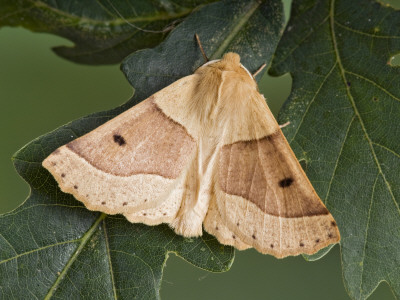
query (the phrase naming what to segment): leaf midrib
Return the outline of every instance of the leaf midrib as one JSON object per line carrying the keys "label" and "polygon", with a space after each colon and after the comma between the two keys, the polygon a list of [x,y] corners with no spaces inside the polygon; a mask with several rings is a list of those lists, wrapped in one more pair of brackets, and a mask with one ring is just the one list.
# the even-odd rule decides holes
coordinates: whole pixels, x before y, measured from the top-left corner
{"label": "leaf midrib", "polygon": [[80,22],[85,21],[92,24],[102,24],[106,22],[111,26],[118,26],[129,23],[142,22],[153,22],[157,21],[175,19],[183,17],[189,14],[194,8],[187,8],[183,9],[179,12],[174,14],[170,13],[166,13],[158,14],[151,16],[144,16],[132,18],[124,18],[118,17],[117,19],[114,15],[114,20],[96,20],[71,14],[56,8],[52,7],[45,3],[41,1],[35,1],[31,0],[32,5],[31,8],[38,8],[47,9],[61,16],[67,17],[71,19],[76,19]]}
{"label": "leaf midrib", "polygon": [[252,5],[246,13],[239,18],[238,19],[237,23],[233,26],[228,35],[223,41],[221,44],[211,56],[210,59],[211,60],[220,58],[224,52],[225,52],[229,45],[238,33],[247,22],[253,14],[261,4],[263,2],[259,1],[254,1]]}
{"label": "leaf midrib", "polygon": [[[332,42],[334,47],[334,51],[336,59],[339,69],[346,91],[348,98],[353,108],[355,116],[358,118],[361,127],[368,144],[375,163],[377,167],[379,173],[382,177],[394,203],[400,215],[400,210],[390,186],[383,172],[373,146],[373,143],[367,132],[366,128],[357,107],[354,99],[347,84],[346,72],[341,60],[339,51],[336,39],[335,28],[335,0],[331,0],[330,5],[329,13],[330,19],[330,30]],[[360,292],[362,292],[363,273],[364,271],[362,268],[361,272],[360,285]],[[363,251],[362,262],[364,262],[365,258],[365,250],[366,244],[365,242]],[[371,208],[373,199],[371,200],[371,204],[368,210],[368,215],[370,215]],[[368,225],[365,230],[366,230],[365,237],[366,239],[368,232]],[[377,180],[376,178],[375,184]]]}
{"label": "leaf midrib", "polygon": [[105,219],[106,215],[106,214],[102,213],[89,229],[82,237],[81,239],[81,243],[72,256],[54,283],[50,288],[47,294],[44,298],[45,300],[49,300],[52,296],[61,282],[72,265],[78,257],[80,253],[84,247],[88,242],[98,228],[99,224]]}
{"label": "leaf midrib", "polygon": [[381,174],[389,191],[393,201],[399,212],[400,213],[399,207],[395,200],[395,198],[389,184],[386,179],[385,175],[382,170],[380,164],[373,147],[373,143],[367,132],[366,128],[357,107],[353,97],[347,84],[347,79],[345,73],[346,73],[345,69],[342,64],[338,48],[336,38],[334,27],[334,5],[336,0],[331,0],[330,15],[330,20],[331,36],[334,47],[334,51],[343,82],[345,87],[348,98],[353,108],[355,114],[359,120],[362,129],[366,139],[367,140],[376,165],[380,174]]}

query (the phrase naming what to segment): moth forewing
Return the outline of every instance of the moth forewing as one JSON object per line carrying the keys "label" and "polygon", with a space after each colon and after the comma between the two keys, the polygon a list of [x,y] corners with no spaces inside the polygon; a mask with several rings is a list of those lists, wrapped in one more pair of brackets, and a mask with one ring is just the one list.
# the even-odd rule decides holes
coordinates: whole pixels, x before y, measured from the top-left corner
{"label": "moth forewing", "polygon": [[154,225],[167,222],[178,234],[188,237],[202,235],[202,227],[224,244],[232,245],[239,249],[255,248],[259,251],[281,257],[303,253],[311,254],[328,245],[340,241],[340,236],[335,221],[315,192],[303,171],[268,107],[263,96],[259,94],[254,78],[240,62],[239,54],[228,53],[220,60],[208,62],[191,75],[179,80],[89,133],[56,150],[44,160],[43,166],[51,172],[64,192],[71,193],[89,209],[112,214],[121,213],[130,221]]}

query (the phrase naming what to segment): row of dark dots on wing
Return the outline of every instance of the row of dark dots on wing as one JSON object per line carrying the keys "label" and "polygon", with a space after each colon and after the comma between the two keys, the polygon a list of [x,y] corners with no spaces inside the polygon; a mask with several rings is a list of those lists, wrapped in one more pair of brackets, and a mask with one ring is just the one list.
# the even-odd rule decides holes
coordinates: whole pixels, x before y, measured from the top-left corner
{"label": "row of dark dots on wing", "polygon": [[[65,173],[62,173],[61,176],[62,177],[64,178],[66,176]],[[128,203],[127,202],[123,202],[123,206],[126,206]],[[72,186],[75,188],[73,189],[78,189],[78,186],[76,185]],[[101,204],[104,205],[106,204],[106,201],[102,201]],[[145,216],[148,214],[144,213],[143,212],[143,216]],[[86,198],[90,197],[88,196],[90,195],[86,194]],[[144,202],[147,202],[147,199],[145,199]],[[164,217],[166,214],[167,213],[163,213]],[[56,163],[52,164],[55,165],[55,164]]]}
{"label": "row of dark dots on wing", "polygon": [[[114,141],[120,145],[121,146],[125,144],[126,143],[122,136],[116,135],[114,135]],[[61,176],[62,177],[64,178],[66,176],[65,173],[62,173]],[[128,204],[127,202],[123,202],[123,206],[126,206]],[[74,189],[78,189],[78,186],[76,185],[74,185]],[[102,201],[101,204],[104,205],[107,203],[104,201]],[[147,214],[148,213],[143,213],[143,216],[146,216]],[[165,217],[167,213],[164,212],[163,214]],[[90,197],[89,196],[87,193],[86,198]],[[145,199],[144,202],[147,202],[147,199]],[[56,165],[56,163],[53,163],[53,165]]]}
{"label": "row of dark dots on wing", "polygon": [[[336,227],[336,225],[335,221],[332,221],[331,224],[332,227]],[[300,242],[299,245],[300,247],[304,247],[304,243],[302,242]],[[329,233],[328,236],[328,238],[332,238],[333,237],[332,233]],[[315,241],[316,244],[320,242],[320,240],[318,237]],[[256,237],[254,233],[252,236],[253,239],[256,239]],[[233,237],[231,238],[236,239],[236,236],[234,235],[231,236]],[[274,248],[274,245],[272,244],[269,245],[271,246],[269,247]],[[218,230],[219,230],[218,226],[216,226],[215,229]],[[238,226],[241,224],[239,223],[235,224]]]}
{"label": "row of dark dots on wing", "polygon": [[[123,202],[123,206],[126,206],[128,203],[127,202]],[[103,204],[101,205],[105,205],[107,203],[104,201],[100,203]],[[147,213],[143,213],[143,216],[147,216]],[[168,214],[164,212],[163,215],[165,216]],[[144,199],[144,202],[147,202],[147,199]]]}
{"label": "row of dark dots on wing", "polygon": [[[127,202],[123,202],[123,206],[126,206],[128,203]],[[101,204],[104,205],[106,204],[106,201],[102,201]],[[78,189],[78,186],[76,185],[74,185],[74,189]],[[65,177],[65,174],[64,173],[60,176]],[[145,216],[148,214],[144,213],[143,212],[143,216]],[[87,198],[90,196],[87,194],[86,197]],[[145,199],[144,202],[147,202],[147,199]],[[167,213],[163,213],[164,217],[166,214]]]}
{"label": "row of dark dots on wing", "polygon": [[[254,233],[252,236],[253,239],[256,239],[256,237]],[[215,228],[218,232],[219,228],[217,225]],[[231,238],[236,239],[236,236],[234,235],[231,236],[233,237]],[[238,226],[241,224],[237,223],[237,227]]]}
{"label": "row of dark dots on wing", "polygon": [[[146,216],[147,216],[147,213],[144,213],[141,215]],[[164,212],[163,215],[164,216],[166,216],[168,214]]]}

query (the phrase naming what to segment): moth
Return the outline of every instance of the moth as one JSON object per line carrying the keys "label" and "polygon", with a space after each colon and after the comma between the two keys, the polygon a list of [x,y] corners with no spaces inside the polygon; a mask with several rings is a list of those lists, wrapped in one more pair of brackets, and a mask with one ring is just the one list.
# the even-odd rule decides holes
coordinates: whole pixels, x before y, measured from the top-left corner
{"label": "moth", "polygon": [[43,165],[55,178],[63,192],[70,193],[90,210],[113,214],[123,214],[130,222],[151,225],[166,223],[178,234],[188,238],[202,235],[203,229],[217,238],[220,243],[233,246],[241,250],[253,247],[260,252],[273,255],[279,258],[303,253],[311,254],[328,245],[340,241],[340,236],[335,220],[321,201],[307,178],[261,94],[252,75],[240,62],[239,54],[227,53],[219,60],[209,61],[196,70],[194,74],[180,79],[89,133],[57,149],[43,161]]}

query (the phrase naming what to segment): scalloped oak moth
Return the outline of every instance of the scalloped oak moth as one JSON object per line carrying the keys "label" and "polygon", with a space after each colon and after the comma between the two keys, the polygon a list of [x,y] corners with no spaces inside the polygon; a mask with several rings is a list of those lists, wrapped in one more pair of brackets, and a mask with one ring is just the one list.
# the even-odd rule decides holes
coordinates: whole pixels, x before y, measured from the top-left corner
{"label": "scalloped oak moth", "polygon": [[223,244],[242,249],[253,247],[262,253],[271,254],[279,258],[302,253],[312,254],[324,247],[340,240],[340,235],[334,219],[317,195],[302,169],[262,96],[253,77],[241,63],[239,54],[227,53],[221,60],[211,61],[198,68],[195,73],[177,81],[89,133],[59,148],[44,160],[43,165],[56,179],[62,191],[72,194],[89,209],[110,214],[122,214],[132,223],[140,222],[150,225],[167,223],[180,235],[187,237],[201,236],[203,229],[213,235]]}

